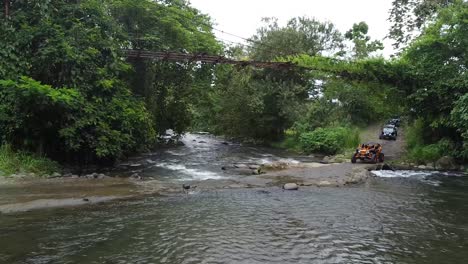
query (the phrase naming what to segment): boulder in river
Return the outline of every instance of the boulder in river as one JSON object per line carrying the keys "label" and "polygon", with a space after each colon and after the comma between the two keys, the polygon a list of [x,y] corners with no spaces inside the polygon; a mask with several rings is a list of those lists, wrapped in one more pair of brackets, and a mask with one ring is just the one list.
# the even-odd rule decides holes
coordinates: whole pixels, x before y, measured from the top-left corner
{"label": "boulder in river", "polygon": [[257,175],[261,174],[261,171],[259,170],[255,170],[247,168],[236,168],[232,170],[231,169],[232,173],[240,175]]}
{"label": "boulder in river", "polygon": [[250,167],[246,164],[234,164],[234,167],[240,169],[246,169]]}
{"label": "boulder in river", "polygon": [[247,166],[250,167],[248,168],[255,170],[261,170],[261,166],[260,165],[256,165],[252,164]]}
{"label": "boulder in river", "polygon": [[435,164],[437,169],[446,170],[456,170],[459,168],[452,157],[446,156],[445,156],[437,160]]}
{"label": "boulder in river", "polygon": [[137,173],[135,173],[131,175],[131,177],[132,179],[141,180],[144,178]]}
{"label": "boulder in river", "polygon": [[262,169],[260,165],[251,164],[247,164],[235,163],[237,164],[227,165],[221,167],[222,170],[227,171],[234,174],[243,175],[258,175],[263,173]]}
{"label": "boulder in river", "polygon": [[91,173],[93,174],[88,174],[83,177],[90,179],[94,179],[98,178],[98,174],[96,173]]}
{"label": "boulder in river", "polygon": [[285,162],[272,162],[274,163],[263,164],[261,167],[262,171],[277,171],[287,169],[289,166],[289,164]]}
{"label": "boulder in river", "polygon": [[99,179],[103,179],[109,177],[107,176],[106,175],[101,173],[102,174],[98,174],[97,178]]}
{"label": "boulder in river", "polygon": [[319,181],[317,184],[318,187],[329,187],[335,185],[329,181],[323,180],[324,181]]}
{"label": "boulder in river", "polygon": [[283,189],[286,190],[298,190],[299,188],[299,186],[295,183],[287,183],[283,185]]}
{"label": "boulder in river", "polygon": [[384,163],[381,167],[381,170],[389,170],[394,171],[394,169],[389,165],[385,163],[385,165]]}

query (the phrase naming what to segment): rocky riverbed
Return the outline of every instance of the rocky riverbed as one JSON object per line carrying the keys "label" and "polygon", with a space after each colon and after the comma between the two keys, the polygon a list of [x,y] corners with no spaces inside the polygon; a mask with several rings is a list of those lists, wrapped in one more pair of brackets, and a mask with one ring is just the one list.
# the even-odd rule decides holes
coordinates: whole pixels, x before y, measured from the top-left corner
{"label": "rocky riverbed", "polygon": [[[229,169],[226,167],[219,173],[225,177],[211,179],[175,181],[162,180],[155,177],[142,176],[138,173],[133,173],[131,177],[111,177],[104,174],[88,174],[81,177],[74,175],[67,175],[45,179],[30,177],[11,178],[3,179],[0,183],[0,213],[8,213],[47,208],[75,206],[148,196],[205,192],[226,189],[253,188],[282,188],[286,184],[291,183],[295,184],[300,188],[306,188],[311,186],[322,187],[342,187],[348,185],[361,183],[371,176],[369,171],[379,166],[364,164],[354,165],[346,163],[334,164],[326,164],[315,162],[287,164],[283,162],[255,166],[243,164],[237,164]],[[187,190],[182,189],[182,183],[191,188]]]}
{"label": "rocky riverbed", "polygon": [[[183,144],[151,153],[144,154],[138,157],[134,157],[114,168],[100,173],[75,174],[69,173],[61,175],[57,173],[45,178],[38,178],[34,175],[24,174],[16,174],[8,178],[0,177],[0,212],[4,213],[53,207],[74,206],[98,203],[121,199],[128,199],[151,195],[164,195],[190,193],[228,189],[251,188],[281,188],[288,183],[296,184],[299,188],[318,187],[342,187],[362,183],[372,176],[369,171],[376,169],[412,169],[425,170],[433,168],[427,166],[423,167],[410,164],[391,167],[371,164],[352,164],[345,160],[329,157],[302,156],[276,149],[238,144],[205,134],[188,134],[183,139]],[[382,142],[389,157],[399,155],[402,145],[400,141]],[[190,189],[182,189],[184,183]],[[444,163],[451,166],[450,160]]]}

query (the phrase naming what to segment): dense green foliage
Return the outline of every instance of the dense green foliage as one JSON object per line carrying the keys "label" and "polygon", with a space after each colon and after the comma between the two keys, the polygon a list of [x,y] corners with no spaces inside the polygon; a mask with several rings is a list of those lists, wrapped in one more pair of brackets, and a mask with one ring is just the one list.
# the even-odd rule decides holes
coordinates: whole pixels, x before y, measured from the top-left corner
{"label": "dense green foliage", "polygon": [[[216,40],[211,30],[211,23],[209,17],[203,15],[197,10],[187,5],[185,1],[156,1],[110,0],[112,13],[122,27],[127,40],[124,47],[130,49],[138,49],[160,51],[171,51],[189,53],[221,54],[222,49],[221,45]],[[202,103],[206,95],[204,91],[210,86],[212,79],[212,72],[213,66],[195,63],[168,63],[133,58],[129,60],[135,72],[128,78],[133,92],[138,96],[142,97],[157,124],[156,129],[159,134],[164,134],[168,128],[180,134],[186,131],[192,123],[191,109],[193,105]]]}
{"label": "dense green foliage", "polygon": [[246,139],[269,140],[275,140],[282,136],[284,131],[291,126],[298,117],[300,106],[307,100],[307,92],[304,80],[298,72],[290,71],[261,70],[245,69],[239,71],[230,67],[224,67],[223,69],[219,69],[213,92],[210,96],[213,100],[214,107],[210,117],[204,117],[212,120],[212,131]]}
{"label": "dense green foliage", "polygon": [[352,41],[354,45],[353,50],[353,56],[358,59],[367,58],[373,52],[384,49],[383,43],[377,40],[371,41],[370,42],[371,38],[367,35],[368,31],[368,26],[365,22],[361,22],[353,25],[352,29],[346,32],[345,38]]}
{"label": "dense green foliage", "polygon": [[451,156],[453,157],[459,155],[454,143],[451,139],[447,138],[440,139],[439,141],[433,143],[427,144],[424,139],[431,135],[431,131],[426,128],[423,119],[416,119],[412,124],[407,127],[406,134],[408,149],[409,150],[407,155],[410,160],[417,163],[424,164],[428,162],[434,162],[440,158],[444,156]]}
{"label": "dense green foliage", "polygon": [[468,92],[468,78],[467,74],[468,60],[467,56],[468,38],[468,4],[460,1],[458,5],[453,5],[440,11],[436,22],[427,27],[423,34],[403,53],[402,59],[409,65],[408,72],[414,76],[414,85],[409,94],[408,106],[411,116],[418,118],[423,124],[425,132],[421,136],[424,144],[433,144],[444,138],[450,139],[454,144],[455,151],[454,156],[461,159],[468,159],[466,147],[467,143],[466,128],[467,113],[466,108],[466,99]]}
{"label": "dense green foliage", "polygon": [[415,0],[411,1],[405,0],[393,0],[389,20],[392,24],[389,34],[389,37],[395,40],[394,46],[397,48],[409,43],[413,40],[414,36],[429,23],[433,20],[434,16],[443,8],[460,1],[461,0]]}
{"label": "dense green foliage", "polygon": [[[129,153],[151,147],[157,137],[155,131],[162,133],[170,127],[181,133],[190,125],[190,115],[188,101],[197,79],[205,79],[208,74],[204,68],[191,65],[171,65],[133,60],[129,65],[123,58],[121,48],[140,48],[162,50],[173,50],[177,48],[185,48],[191,51],[212,51],[221,49],[210,32],[207,17],[200,15],[183,1],[103,1],[89,0],[72,2],[64,1],[18,1],[11,4],[12,15],[0,21],[0,81],[0,110],[0,131],[2,142],[10,143],[13,148],[44,153],[54,158],[77,162],[111,161]],[[208,33],[192,34],[193,30],[203,26]]]}
{"label": "dense green foliage", "polygon": [[360,140],[358,131],[349,128],[341,127],[334,127],[332,128],[317,128],[311,132],[307,132],[300,135],[300,141],[301,150],[307,153],[314,153],[335,154],[342,150],[348,148],[352,148],[356,146],[360,143]]}
{"label": "dense green foliage", "polygon": [[272,60],[279,56],[284,57],[294,55],[307,54],[312,56],[325,54],[333,54],[342,52],[343,46],[343,36],[336,28],[334,24],[330,22],[323,22],[305,17],[298,17],[289,20],[285,27],[279,26],[276,18],[264,18],[265,26],[261,27],[253,37],[253,44],[249,50],[251,58],[259,60]]}
{"label": "dense green foliage", "polygon": [[[331,23],[305,17],[291,18],[285,26],[280,26],[275,18],[267,18],[247,46],[224,47],[215,38],[210,18],[194,8],[185,0],[86,0],[78,1],[56,0],[29,0],[25,1],[10,1],[11,15],[0,19],[0,145],[8,144],[15,150],[32,152],[63,161],[82,163],[112,161],[138,151],[153,148],[157,138],[169,129],[180,135],[191,129],[201,129],[246,140],[269,142],[286,138],[288,145],[304,152],[321,152],[332,154],[354,146],[358,140],[356,128],[397,115],[407,115],[410,125],[409,152],[412,159],[433,161],[447,152],[443,148],[451,148],[450,155],[462,160],[468,159],[468,105],[467,86],[468,9],[465,1],[394,1],[391,18],[395,25],[390,33],[401,44],[412,38],[406,33],[420,27],[421,32],[398,56],[390,60],[372,57],[373,52],[382,49],[382,42],[369,38],[367,23],[357,23],[344,35]],[[239,59],[292,62],[300,67],[280,68],[260,68],[205,64],[191,61],[173,63],[139,58],[125,58],[125,49],[135,49],[218,55]],[[350,50],[345,48],[344,39],[354,43]]]}
{"label": "dense green foliage", "polygon": [[468,156],[468,93],[465,93],[460,99],[456,101],[455,106],[451,114],[452,122],[453,126],[457,128],[457,132],[460,133],[463,139],[463,144],[461,148],[460,155],[466,159]]}

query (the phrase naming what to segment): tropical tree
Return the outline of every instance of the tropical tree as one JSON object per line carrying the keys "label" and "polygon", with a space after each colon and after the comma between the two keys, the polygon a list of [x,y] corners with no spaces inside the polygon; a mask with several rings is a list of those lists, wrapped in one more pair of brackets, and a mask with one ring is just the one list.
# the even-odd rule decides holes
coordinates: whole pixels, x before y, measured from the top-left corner
{"label": "tropical tree", "polygon": [[468,40],[468,4],[461,1],[439,11],[435,22],[427,26],[426,30],[402,53],[402,60],[406,61],[409,66],[409,73],[414,76],[415,84],[409,99],[409,105],[413,116],[419,118],[425,130],[429,131],[423,139],[426,144],[434,143],[444,138],[449,139],[455,143],[458,155],[467,157],[462,142],[462,137],[467,135],[462,124],[465,118],[463,105],[468,89],[468,78],[467,74],[468,64],[467,54]]}
{"label": "tropical tree", "polygon": [[276,18],[263,18],[265,25],[257,30],[257,34],[252,37],[252,44],[249,49],[252,58],[259,60],[272,60],[278,57],[283,57],[302,54],[307,54],[312,56],[324,54],[333,55],[343,49],[343,39],[342,35],[331,22],[321,22],[315,19],[304,17],[290,19],[285,27],[280,27]]}
{"label": "tropical tree", "polygon": [[[222,53],[222,46],[217,42],[213,33],[211,19],[190,6],[187,1],[168,0],[164,1],[152,1],[114,0],[111,6],[112,12],[126,33],[127,42],[125,48],[129,49],[157,51],[166,51],[199,54],[199,53],[216,55]],[[142,97],[157,124],[156,128],[159,134],[164,134],[168,128],[180,134],[186,131],[191,124],[193,113],[191,109],[202,101],[205,96],[205,90],[209,89],[212,79],[212,65],[206,65],[187,62],[170,63],[153,61],[136,58],[129,60],[136,72],[128,77],[135,94]]]}
{"label": "tropical tree", "polygon": [[154,127],[145,107],[141,102],[133,97],[123,77],[130,73],[131,66],[125,62],[120,50],[125,42],[120,28],[109,14],[108,6],[101,1],[93,0],[78,1],[73,3],[69,1],[32,1],[16,1],[11,6],[11,16],[1,21],[0,35],[5,37],[0,42],[0,79],[6,80],[0,84],[0,104],[5,111],[2,115],[0,127],[4,142],[11,143],[17,148],[43,152],[57,158],[80,157],[78,161],[114,160],[125,154],[150,147],[155,138]]}
{"label": "tropical tree", "polygon": [[353,54],[354,58],[359,59],[367,58],[372,53],[376,51],[384,49],[383,43],[377,40],[371,41],[370,42],[371,38],[367,35],[368,31],[368,26],[365,22],[361,22],[357,24],[355,23],[351,29],[345,33],[345,38],[353,42]]}
{"label": "tropical tree", "polygon": [[463,0],[415,0],[411,1],[407,0],[393,0],[389,20],[392,24],[390,31],[388,36],[396,41],[394,44],[395,48],[399,48],[411,42],[429,23],[433,22],[439,10],[452,4],[462,1]]}

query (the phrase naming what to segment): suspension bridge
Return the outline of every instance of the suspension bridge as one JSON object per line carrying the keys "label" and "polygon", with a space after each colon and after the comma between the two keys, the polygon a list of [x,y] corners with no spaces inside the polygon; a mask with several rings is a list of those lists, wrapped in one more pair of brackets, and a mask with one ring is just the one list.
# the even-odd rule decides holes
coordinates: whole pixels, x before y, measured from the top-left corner
{"label": "suspension bridge", "polygon": [[299,66],[291,62],[269,62],[250,60],[236,60],[224,57],[225,56],[211,55],[204,53],[194,54],[171,52],[146,51],[144,50],[123,50],[123,52],[127,58],[138,58],[154,60],[160,61],[183,62],[187,63],[196,62],[212,64],[227,64],[245,67],[246,66],[251,66],[261,68],[288,69],[295,67]]}

